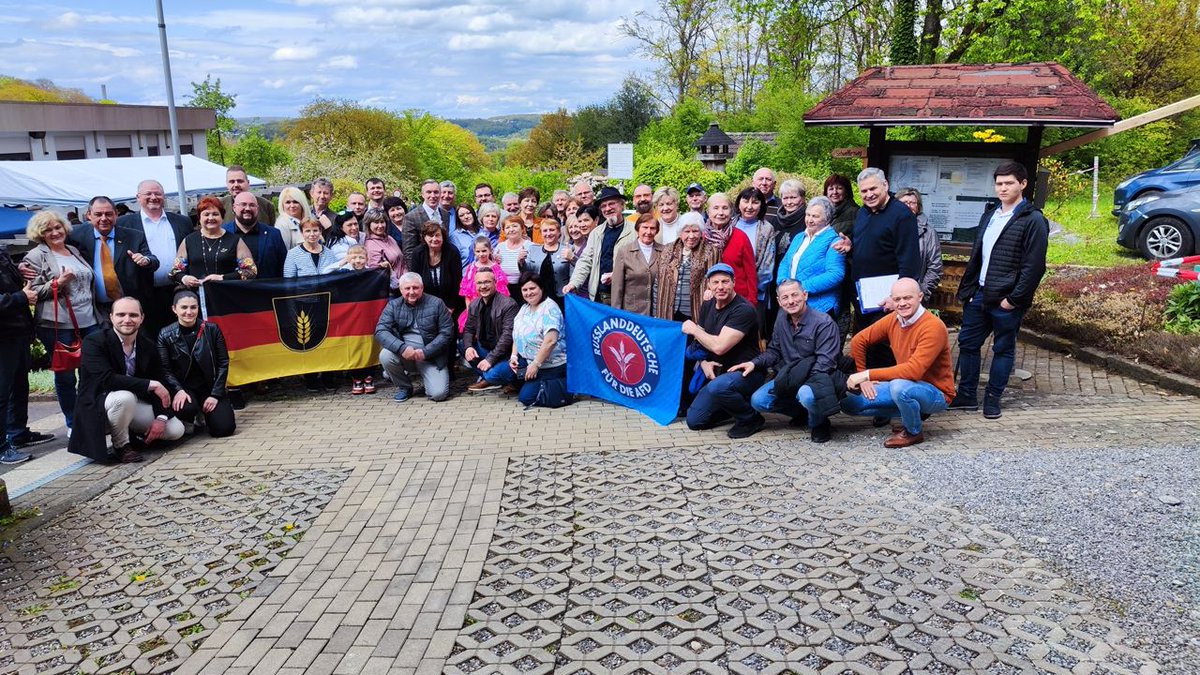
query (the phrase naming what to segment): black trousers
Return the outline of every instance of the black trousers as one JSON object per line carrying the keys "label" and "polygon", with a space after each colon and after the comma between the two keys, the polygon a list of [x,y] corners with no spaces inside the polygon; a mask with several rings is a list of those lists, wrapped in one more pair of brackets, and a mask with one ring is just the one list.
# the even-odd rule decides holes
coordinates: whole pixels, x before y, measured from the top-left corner
{"label": "black trousers", "polygon": [[202,413],[202,406],[209,394],[185,389],[192,400],[178,412],[178,417],[186,423],[195,419],[197,414],[203,414],[205,422],[209,435],[215,438],[232,436],[236,429],[235,415],[228,397],[219,398],[216,406],[212,412]]}

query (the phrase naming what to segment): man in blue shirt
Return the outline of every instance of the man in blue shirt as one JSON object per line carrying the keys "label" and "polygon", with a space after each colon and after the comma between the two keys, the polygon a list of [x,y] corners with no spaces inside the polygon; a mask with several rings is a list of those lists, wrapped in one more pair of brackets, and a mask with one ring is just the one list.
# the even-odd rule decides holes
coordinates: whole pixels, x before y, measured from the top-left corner
{"label": "man in blue shirt", "polygon": [[113,302],[122,297],[134,297],[145,303],[151,300],[153,287],[151,273],[158,269],[160,262],[151,252],[144,234],[137,230],[116,226],[117,217],[114,203],[106,196],[96,196],[89,203],[86,218],[90,223],[76,226],[68,237],[68,242],[78,248],[84,259],[92,262],[94,285],[94,297],[102,315],[108,316]]}
{"label": "man in blue shirt", "polygon": [[994,170],[994,186],[1000,205],[990,204],[981,217],[978,234],[956,296],[964,305],[962,328],[959,335],[959,380],[956,395],[948,408],[952,410],[976,410],[979,406],[977,397],[982,345],[990,333],[993,337],[993,357],[983,403],[983,416],[989,420],[1001,417],[1000,399],[1013,369],[1016,338],[1024,315],[1032,303],[1035,292],[1045,272],[1049,225],[1041,211],[1024,199],[1023,192],[1028,185],[1026,168],[1018,162],[1009,161],[1001,164]]}

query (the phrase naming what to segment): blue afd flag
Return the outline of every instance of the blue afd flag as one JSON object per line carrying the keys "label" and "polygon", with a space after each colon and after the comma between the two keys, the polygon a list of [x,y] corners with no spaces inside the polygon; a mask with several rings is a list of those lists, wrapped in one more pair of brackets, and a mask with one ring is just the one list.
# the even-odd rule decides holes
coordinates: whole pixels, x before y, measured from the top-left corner
{"label": "blue afd flag", "polygon": [[680,402],[685,342],[679,323],[643,316],[589,301],[573,294],[566,297],[567,388],[570,392],[590,395],[637,410],[662,425],[667,425],[676,418]]}

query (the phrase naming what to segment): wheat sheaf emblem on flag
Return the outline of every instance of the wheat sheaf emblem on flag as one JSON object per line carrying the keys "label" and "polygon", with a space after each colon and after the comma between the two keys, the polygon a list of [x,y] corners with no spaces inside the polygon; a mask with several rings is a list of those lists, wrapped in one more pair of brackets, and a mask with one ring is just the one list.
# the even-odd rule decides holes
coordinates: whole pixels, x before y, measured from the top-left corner
{"label": "wheat sheaf emblem on flag", "polygon": [[280,343],[289,350],[299,352],[311,351],[321,345],[328,336],[331,307],[331,295],[326,292],[272,298]]}

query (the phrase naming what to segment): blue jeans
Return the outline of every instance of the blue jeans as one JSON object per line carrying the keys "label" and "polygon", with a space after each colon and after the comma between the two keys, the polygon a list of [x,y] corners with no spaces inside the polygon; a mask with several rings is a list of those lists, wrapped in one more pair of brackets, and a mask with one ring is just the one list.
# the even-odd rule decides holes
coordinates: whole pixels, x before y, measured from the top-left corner
{"label": "blue jeans", "polygon": [[[516,382],[516,376],[508,365],[507,359],[491,364],[491,368],[486,372],[482,371],[475,365],[471,365],[472,371],[489,383],[504,386]],[[490,350],[483,346],[477,339],[472,346],[480,354],[490,353]],[[464,355],[467,347],[460,338],[460,350]]]}
{"label": "blue jeans", "polygon": [[957,390],[961,396],[970,400],[976,400],[981,366],[981,349],[989,334],[993,335],[992,357],[986,394],[998,398],[1002,395],[1013,369],[1017,335],[1026,309],[1003,310],[999,305],[985,306],[982,299],[983,291],[979,290],[964,307],[962,325],[958,338],[959,352],[958,364],[959,376]]}
{"label": "blue jeans", "polygon": [[948,407],[945,397],[941,390],[927,382],[915,382],[908,380],[892,380],[880,383],[876,387],[876,397],[873,401],[860,394],[851,394],[841,401],[841,410],[850,415],[876,417],[900,417],[904,426],[911,435],[921,433],[922,424],[921,415],[927,415],[942,411]]}
{"label": "blue jeans", "polygon": [[816,404],[814,391],[807,385],[802,385],[798,390],[794,398],[777,398],[774,391],[775,381],[764,383],[751,397],[750,403],[753,408],[761,412],[768,412],[784,414],[794,418],[803,409],[808,411],[809,428],[818,426],[826,422],[828,418],[817,414],[814,410]]}
{"label": "blue jeans", "polygon": [[[75,371],[54,372],[54,382],[56,395],[68,429],[72,428],[77,394],[77,381]],[[53,353],[55,341],[59,341],[65,344],[69,344],[75,339],[73,328],[60,329],[38,326],[36,330],[37,337],[44,346],[48,355]],[[100,329],[100,324],[78,329],[81,339]]]}
{"label": "blue jeans", "polygon": [[518,356],[518,368],[515,372],[511,367],[510,362],[501,362],[482,375],[488,383],[504,385],[521,382],[518,399],[521,404],[528,407],[534,404],[543,385],[546,381],[557,379],[566,380],[566,365],[539,368],[537,375],[533,380],[526,380],[518,376],[518,371],[523,375],[530,362],[523,357]]}
{"label": "blue jeans", "polygon": [[28,430],[28,373],[31,367],[30,342],[27,338],[1,341],[0,348],[6,356],[0,359],[0,412],[5,413],[5,436],[3,441],[9,441]]}
{"label": "blue jeans", "polygon": [[690,429],[697,430],[709,428],[732,417],[736,423],[750,423],[758,414],[750,404],[750,398],[763,383],[765,378],[761,372],[753,372],[746,376],[739,372],[723,374],[705,384],[698,393],[687,410],[686,422]]}

